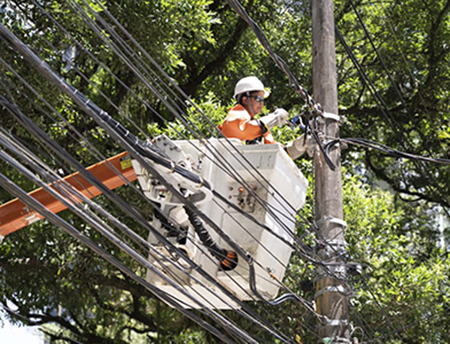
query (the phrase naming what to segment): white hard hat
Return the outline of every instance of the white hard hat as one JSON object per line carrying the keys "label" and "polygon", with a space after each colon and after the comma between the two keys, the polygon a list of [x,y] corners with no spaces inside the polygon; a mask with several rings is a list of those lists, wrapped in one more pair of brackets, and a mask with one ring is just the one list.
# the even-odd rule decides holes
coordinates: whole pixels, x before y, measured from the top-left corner
{"label": "white hard hat", "polygon": [[254,76],[250,76],[242,79],[238,81],[235,87],[234,93],[234,97],[236,100],[238,95],[246,92],[259,91],[263,91],[264,93],[264,97],[265,97],[269,96],[269,92],[265,91],[263,83],[256,77]]}

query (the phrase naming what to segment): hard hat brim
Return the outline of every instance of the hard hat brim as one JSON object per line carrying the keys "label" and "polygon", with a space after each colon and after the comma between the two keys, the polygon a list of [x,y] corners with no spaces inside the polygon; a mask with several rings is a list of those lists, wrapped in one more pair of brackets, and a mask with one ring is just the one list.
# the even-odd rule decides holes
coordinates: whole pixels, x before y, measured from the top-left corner
{"label": "hard hat brim", "polygon": [[234,99],[238,99],[236,98],[240,95],[248,92],[263,91],[264,93],[263,97],[266,98],[268,98],[270,96],[270,92],[269,92],[265,90],[256,89],[254,90],[246,90],[248,91],[238,93],[234,95]]}

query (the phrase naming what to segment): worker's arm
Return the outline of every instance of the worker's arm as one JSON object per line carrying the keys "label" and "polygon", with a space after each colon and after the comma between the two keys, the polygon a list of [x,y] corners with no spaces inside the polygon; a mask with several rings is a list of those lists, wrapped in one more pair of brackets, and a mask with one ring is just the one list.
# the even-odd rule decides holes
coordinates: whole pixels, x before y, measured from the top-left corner
{"label": "worker's arm", "polygon": [[225,137],[230,138],[236,138],[242,141],[251,140],[260,137],[268,131],[268,128],[262,123],[257,120],[253,120],[236,118],[229,118],[227,117],[222,125],[219,125],[219,128],[222,132]]}

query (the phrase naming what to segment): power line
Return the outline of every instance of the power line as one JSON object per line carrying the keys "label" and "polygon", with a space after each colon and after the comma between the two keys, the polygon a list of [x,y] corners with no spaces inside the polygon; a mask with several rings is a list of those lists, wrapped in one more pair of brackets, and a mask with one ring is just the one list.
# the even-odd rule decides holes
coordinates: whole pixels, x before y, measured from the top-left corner
{"label": "power line", "polygon": [[[264,207],[264,201],[263,201],[259,198],[260,197],[256,195],[258,199],[259,202],[263,202],[261,203]],[[234,173],[234,178],[238,178],[238,174],[236,173]],[[244,183],[245,185],[245,181],[241,181]],[[268,211],[268,208],[265,209]],[[240,209],[238,210],[242,212]],[[294,238],[295,240],[295,236],[293,236]],[[258,171],[255,172],[259,173]],[[248,167],[245,168],[248,169]],[[276,215],[275,218],[277,218]],[[278,218],[277,221],[279,221]],[[251,187],[250,190],[251,192]],[[264,185],[263,187],[265,187]]]}
{"label": "power line", "polygon": [[331,141],[327,143],[326,148],[327,150],[339,143],[345,143],[363,147],[375,149],[382,152],[391,157],[407,159],[414,160],[443,165],[450,165],[450,159],[438,158],[432,158],[421,156],[416,155],[409,153],[403,152],[392,148],[378,142],[362,138],[340,138],[339,140]]}
{"label": "power line", "polygon": [[[130,64],[134,66],[134,63],[133,62],[129,62],[132,63]],[[122,56],[121,54],[120,56]],[[279,60],[278,59],[278,61],[279,61]],[[175,107],[174,106],[174,108],[175,108]]]}
{"label": "power line", "polygon": [[[344,47],[358,71],[363,81],[368,87],[379,108],[393,131],[398,132],[401,136],[395,135],[395,138],[404,149],[408,149],[408,147],[413,147],[407,136],[406,138],[403,128],[393,117],[389,110],[387,105],[356,59],[350,48],[346,43],[336,26],[336,31]],[[411,118],[410,110],[407,106],[405,101],[400,91],[395,83],[391,74],[388,70],[386,65],[372,39],[369,32],[366,27],[353,2],[354,1],[350,1],[351,5],[366,36],[369,40],[372,47],[383,69],[388,76],[389,81],[395,90],[404,108]],[[421,164],[419,159],[415,159],[413,162],[419,172],[427,182],[425,187],[430,189],[435,194],[443,196],[438,187],[432,188],[432,180],[429,179],[429,173],[427,173],[425,166]],[[425,149],[431,154],[427,146]]]}
{"label": "power line", "polygon": [[[42,187],[46,187],[46,188],[49,192],[53,192],[52,189],[48,188],[48,187],[37,179],[33,178],[35,179],[33,179],[36,183],[41,184]],[[140,258],[140,262],[145,265],[148,269],[150,267],[147,262],[147,258]],[[122,240],[121,240],[116,237],[117,238],[112,241],[117,244],[122,245],[124,244]],[[25,173],[23,167],[20,171],[24,174],[29,174],[29,172]],[[78,210],[78,214],[83,214],[79,212],[81,210],[82,212],[82,208]],[[222,287],[217,283],[216,281],[216,285],[219,287]],[[89,200],[85,200],[85,202],[89,203]],[[172,246],[172,249],[176,250],[176,248]],[[207,307],[203,307],[201,308],[208,309],[208,307]],[[53,195],[57,197],[58,194],[54,193],[56,194]],[[78,209],[76,208],[70,207],[73,209]],[[8,159],[9,162],[12,159]],[[199,271],[198,268],[197,266],[197,271]],[[93,222],[92,224],[95,226]],[[240,301],[236,299],[238,302]],[[214,315],[212,318],[214,319]],[[116,199],[119,200],[120,202],[120,199]],[[38,212],[42,213],[41,211]],[[61,199],[64,200],[64,198]],[[98,220],[97,223],[99,223]],[[129,249],[128,252],[130,252]],[[135,254],[134,255],[136,258]]]}

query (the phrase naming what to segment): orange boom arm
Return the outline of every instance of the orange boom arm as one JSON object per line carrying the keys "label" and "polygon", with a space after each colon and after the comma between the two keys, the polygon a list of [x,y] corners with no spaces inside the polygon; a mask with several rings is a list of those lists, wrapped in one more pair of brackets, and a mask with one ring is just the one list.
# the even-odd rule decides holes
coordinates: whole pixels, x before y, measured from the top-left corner
{"label": "orange boom arm", "polygon": [[[127,180],[131,182],[137,179],[137,177],[132,166],[130,157],[126,151],[116,156],[86,168],[107,187],[112,190],[125,184]],[[43,216],[29,208],[17,198],[0,206],[0,236],[5,236],[43,218]],[[62,179],[78,190],[85,196],[90,199],[101,194],[99,190],[87,181],[77,172]],[[42,188],[38,188],[28,194],[37,200],[53,213],[57,213],[68,208]],[[80,198],[77,202],[83,202]]]}

